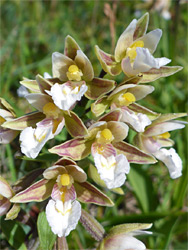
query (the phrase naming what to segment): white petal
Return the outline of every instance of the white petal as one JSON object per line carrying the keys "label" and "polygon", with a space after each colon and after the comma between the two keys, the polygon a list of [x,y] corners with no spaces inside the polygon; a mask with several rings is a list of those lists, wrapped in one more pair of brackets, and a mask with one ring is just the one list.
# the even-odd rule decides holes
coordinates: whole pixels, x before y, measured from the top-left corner
{"label": "white petal", "polygon": [[119,234],[121,235],[116,235],[111,238],[109,238],[109,241],[107,240],[104,245],[105,249],[110,250],[142,250],[146,249],[145,245],[139,240],[138,241],[135,237],[127,235],[128,234]]}
{"label": "white petal", "polygon": [[150,53],[152,53],[153,54],[156,49],[157,46],[159,42],[162,35],[162,30],[158,29],[154,30],[146,34],[142,37],[137,40],[142,40],[144,43],[144,47],[149,49]]}
{"label": "white petal", "polygon": [[54,52],[52,55],[52,65],[53,77],[56,77],[63,81],[67,81],[68,79],[66,74],[68,70],[69,66],[75,64],[73,60],[70,58],[58,52]]}
{"label": "white petal", "polygon": [[53,138],[54,136],[52,132],[53,128],[53,122],[51,126],[38,126],[39,122],[36,129],[32,128],[33,127],[28,127],[23,130],[20,135],[21,146],[21,150],[27,157],[32,158],[36,158],[40,151],[47,141]]}
{"label": "white petal", "polygon": [[0,128],[0,144],[6,144],[10,143],[17,135],[18,133],[18,131],[13,130],[4,128]]}
{"label": "white petal", "polygon": [[29,94],[29,92],[25,86],[21,85],[17,90],[17,95],[20,97],[24,97]]}
{"label": "white petal", "polygon": [[83,50],[77,50],[77,54],[75,58],[75,61],[79,69],[82,71],[83,75],[83,79],[86,81],[91,81],[94,77],[94,73],[92,65],[88,58],[82,51]]}
{"label": "white petal", "polygon": [[125,30],[121,35],[118,40],[117,43],[115,50],[115,59],[117,62],[121,61],[122,57],[125,56],[126,49],[132,44],[133,40],[133,35],[135,31],[136,27],[137,21],[138,20],[134,19]]}
{"label": "white petal", "polygon": [[146,72],[150,70],[151,68],[155,68],[159,69],[160,67],[165,65],[171,61],[172,60],[170,60],[166,58],[154,58],[151,54],[148,49],[144,48],[137,47],[136,49],[137,55],[133,64],[133,69],[138,71],[141,72]]}
{"label": "white petal", "polygon": [[162,146],[158,140],[154,140],[153,137],[143,137],[142,143],[143,143],[144,150],[151,154],[152,154],[159,150]]}
{"label": "white petal", "polygon": [[49,73],[45,72],[44,73],[44,78],[47,79],[52,78],[52,77]]}
{"label": "white petal", "polygon": [[126,58],[124,58],[121,63],[122,70],[124,73],[125,74],[128,76],[132,76],[136,75],[140,73],[139,68],[135,69],[137,68],[133,69],[131,64],[130,62],[130,58],[128,57]]}
{"label": "white petal", "polygon": [[79,90],[79,86],[72,88],[73,87],[65,83],[66,84],[59,84],[57,83],[52,86],[50,91],[47,93],[51,95],[53,100],[57,107],[58,107],[63,110],[69,110],[75,103],[77,101],[81,100],[81,98],[87,90],[88,87],[84,84],[81,85]]}
{"label": "white petal", "polygon": [[60,237],[69,235],[70,231],[76,228],[76,226],[80,218],[81,214],[81,206],[78,201],[73,201],[71,204],[71,201],[64,202],[57,200],[58,201],[50,200],[47,205],[46,208],[46,216],[49,224],[54,234],[56,234]]}
{"label": "white petal", "polygon": [[135,114],[135,112],[131,111],[133,112],[129,112],[126,110],[122,109],[123,113],[122,111],[122,118],[121,120],[126,123],[130,124],[137,132],[144,132],[146,126],[150,125],[151,123],[150,119],[147,116],[147,115],[141,113]]}
{"label": "white petal", "polygon": [[166,122],[160,123],[155,125],[148,128],[144,134],[148,136],[154,136],[162,134],[166,132],[171,131],[178,129],[181,129],[185,127],[185,125],[179,121],[180,122],[176,121],[168,121]]}
{"label": "white petal", "polygon": [[155,88],[153,86],[147,85],[137,85],[134,87],[132,87],[129,89],[127,91],[133,94],[135,97],[137,101],[144,98],[145,97],[149,94],[153,92]]}
{"label": "white petal", "polygon": [[121,154],[115,157],[113,155],[107,158],[106,159],[103,155],[96,153],[94,156],[95,166],[96,166],[102,180],[104,180],[104,181],[106,185],[109,189],[119,187],[123,185],[126,179],[126,175],[129,171],[130,170],[130,166],[126,158],[123,154]]}
{"label": "white petal", "polygon": [[178,154],[176,152],[172,147],[170,150],[162,149],[159,150],[155,153],[153,153],[155,157],[163,162],[167,167],[169,171],[170,175],[171,178],[174,179],[180,177],[182,174],[182,161]]}

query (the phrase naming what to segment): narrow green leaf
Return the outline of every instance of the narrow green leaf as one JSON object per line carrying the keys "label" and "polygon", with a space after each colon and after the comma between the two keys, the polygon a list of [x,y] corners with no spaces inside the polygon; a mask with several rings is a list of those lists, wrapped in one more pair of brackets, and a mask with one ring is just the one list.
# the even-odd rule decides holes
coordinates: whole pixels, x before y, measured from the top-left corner
{"label": "narrow green leaf", "polygon": [[54,244],[56,239],[56,235],[52,232],[50,227],[46,218],[46,215],[44,211],[39,214],[37,222],[38,233],[39,235],[40,245],[42,249],[43,250],[51,250]]}
{"label": "narrow green leaf", "polygon": [[155,192],[153,187],[151,178],[147,175],[145,171],[135,166],[131,166],[131,169],[129,175],[128,173],[128,178],[134,191],[138,201],[140,205],[143,212],[145,212],[154,211],[156,208],[158,204],[158,200]]}

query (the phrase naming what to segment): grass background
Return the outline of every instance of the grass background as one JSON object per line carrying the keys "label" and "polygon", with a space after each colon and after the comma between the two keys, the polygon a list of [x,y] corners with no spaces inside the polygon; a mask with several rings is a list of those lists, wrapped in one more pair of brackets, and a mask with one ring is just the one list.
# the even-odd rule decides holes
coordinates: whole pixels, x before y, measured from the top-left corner
{"label": "grass background", "polygon": [[[188,35],[187,31],[188,9],[186,4],[180,4],[180,1],[171,1],[170,9],[171,19],[166,21],[152,6],[147,6],[141,1],[32,1],[0,1],[1,20],[0,26],[1,58],[1,83],[0,88],[1,94],[14,108],[18,116],[33,110],[24,99],[17,96],[17,90],[20,85],[19,81],[24,77],[34,79],[36,74],[51,73],[51,54],[56,51],[63,52],[64,46],[64,39],[68,34],[74,37],[93,64],[97,76],[101,69],[94,52],[95,43],[106,52],[113,52],[114,43],[133,18],[146,12],[150,11],[150,19],[148,31],[158,28],[163,29],[163,35],[154,57],[164,56],[173,60],[170,65],[179,65],[185,67],[182,71],[170,77],[161,79],[150,84],[155,87],[155,91],[141,102],[147,107],[161,113],[182,112],[187,111],[187,85],[188,75],[187,54]],[[120,196],[106,191],[116,204],[113,208],[104,208],[90,205],[89,209],[107,229],[113,225],[131,222],[154,222],[152,229],[154,235],[142,238],[149,249],[187,249],[187,209],[186,205],[187,183],[187,134],[185,130],[171,132],[172,138],[176,142],[175,147],[183,161],[184,168],[182,177],[176,180],[171,180],[167,170],[162,163],[152,166],[147,165],[139,166],[132,164],[128,180],[123,188],[126,196]],[[21,154],[17,139],[9,145],[1,146],[1,174],[12,183],[26,173],[38,167],[49,167],[51,163],[20,160],[15,158]],[[70,249],[84,249],[93,247],[94,241],[79,223],[76,230],[72,232],[68,239]],[[109,4],[112,8],[116,5],[115,19],[111,24],[115,29],[114,33],[110,32],[110,21],[104,10],[108,8],[105,4]],[[1,249],[11,249],[9,244],[3,234],[1,234]],[[66,138],[66,134],[62,133],[57,139],[56,144]],[[46,152],[47,148],[52,146],[52,142],[49,142],[42,152]],[[22,205],[28,212],[32,204],[28,206]],[[21,226],[23,230],[27,233],[27,227]],[[121,80],[122,75],[117,79]]]}

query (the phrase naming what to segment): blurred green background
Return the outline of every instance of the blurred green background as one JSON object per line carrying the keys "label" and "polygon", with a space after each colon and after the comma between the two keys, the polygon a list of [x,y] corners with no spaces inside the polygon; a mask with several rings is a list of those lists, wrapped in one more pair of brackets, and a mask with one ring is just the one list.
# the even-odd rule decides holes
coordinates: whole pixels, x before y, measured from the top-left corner
{"label": "blurred green background", "polygon": [[[183,66],[183,70],[172,76],[150,83],[155,87],[155,91],[140,103],[157,112],[165,113],[176,112],[183,112],[187,111],[188,73],[188,52],[187,48],[188,40],[187,26],[188,20],[188,11],[187,4],[180,1],[160,1],[164,3],[169,2],[169,12],[171,17],[168,21],[162,16],[161,11],[157,11],[156,1],[107,1],[59,1],[55,0],[47,1],[11,1],[1,0],[0,5],[1,16],[0,31],[1,48],[0,52],[1,68],[1,83],[0,88],[1,94],[15,109],[17,116],[21,115],[32,110],[24,98],[18,98],[17,90],[23,77],[34,79],[36,74],[51,73],[51,54],[56,51],[63,53],[64,45],[64,38],[69,34],[76,40],[93,64],[96,76],[100,73],[101,68],[94,52],[95,43],[106,52],[113,52],[115,42],[133,18],[138,18],[147,11],[151,14],[148,31],[158,28],[163,30],[162,38],[155,53],[155,57],[166,57],[172,59],[171,65]],[[175,147],[183,161],[184,169],[182,177],[176,180],[171,180],[164,164],[139,166],[133,164],[125,186],[124,185],[125,196],[120,196],[107,191],[108,195],[114,200],[115,204],[114,208],[104,208],[91,205],[89,207],[98,220],[104,225],[106,229],[113,225],[130,222],[151,222],[155,224],[152,228],[153,235],[142,239],[149,249],[187,249],[187,209],[186,205],[187,183],[187,164],[186,160],[187,154],[187,135],[186,129],[172,132],[172,139],[176,142]],[[36,167],[41,166],[46,167],[51,165],[44,163],[28,162],[24,160],[14,159],[21,152],[16,140],[9,145],[1,146],[1,173],[12,183],[19,177]],[[79,223],[77,229],[70,234],[70,249],[84,249],[93,247],[94,241]],[[10,249],[9,245],[4,236],[1,234],[1,249]],[[63,136],[56,140],[59,144]],[[117,79],[121,80],[122,75]]]}

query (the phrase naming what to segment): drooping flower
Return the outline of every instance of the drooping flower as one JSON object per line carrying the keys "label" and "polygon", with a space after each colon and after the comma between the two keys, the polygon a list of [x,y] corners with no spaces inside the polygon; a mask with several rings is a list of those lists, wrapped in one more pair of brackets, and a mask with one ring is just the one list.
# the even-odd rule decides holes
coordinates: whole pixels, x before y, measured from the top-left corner
{"label": "drooping flower", "polygon": [[170,139],[170,135],[169,131],[172,131],[177,129],[181,129],[185,127],[185,123],[180,121],[174,120],[175,119],[179,117],[185,116],[188,114],[184,113],[180,113],[178,114],[165,114],[154,120],[150,126],[148,126],[144,132],[139,134],[135,137],[135,141],[136,145],[146,152],[151,154],[155,156],[158,160],[162,161],[167,167],[169,171],[170,177],[173,179],[180,177],[182,174],[182,161],[178,154],[176,153],[175,149],[171,148],[168,150],[163,147],[170,147],[175,143]]}
{"label": "drooping flower", "polygon": [[172,61],[164,57],[162,58],[154,58],[152,54],[155,52],[157,46],[160,39],[162,35],[162,31],[159,29],[154,30],[146,34],[146,32],[148,25],[149,17],[148,13],[147,13],[138,20],[134,19],[120,36],[117,42],[115,50],[114,55],[108,54],[106,53],[97,46],[95,48],[96,54],[99,60],[104,71],[112,75],[119,75],[122,71],[129,77],[137,75],[141,73],[143,76],[142,82],[152,81],[160,77],[170,75],[180,70],[182,68],[180,67],[173,68],[164,66]]}

